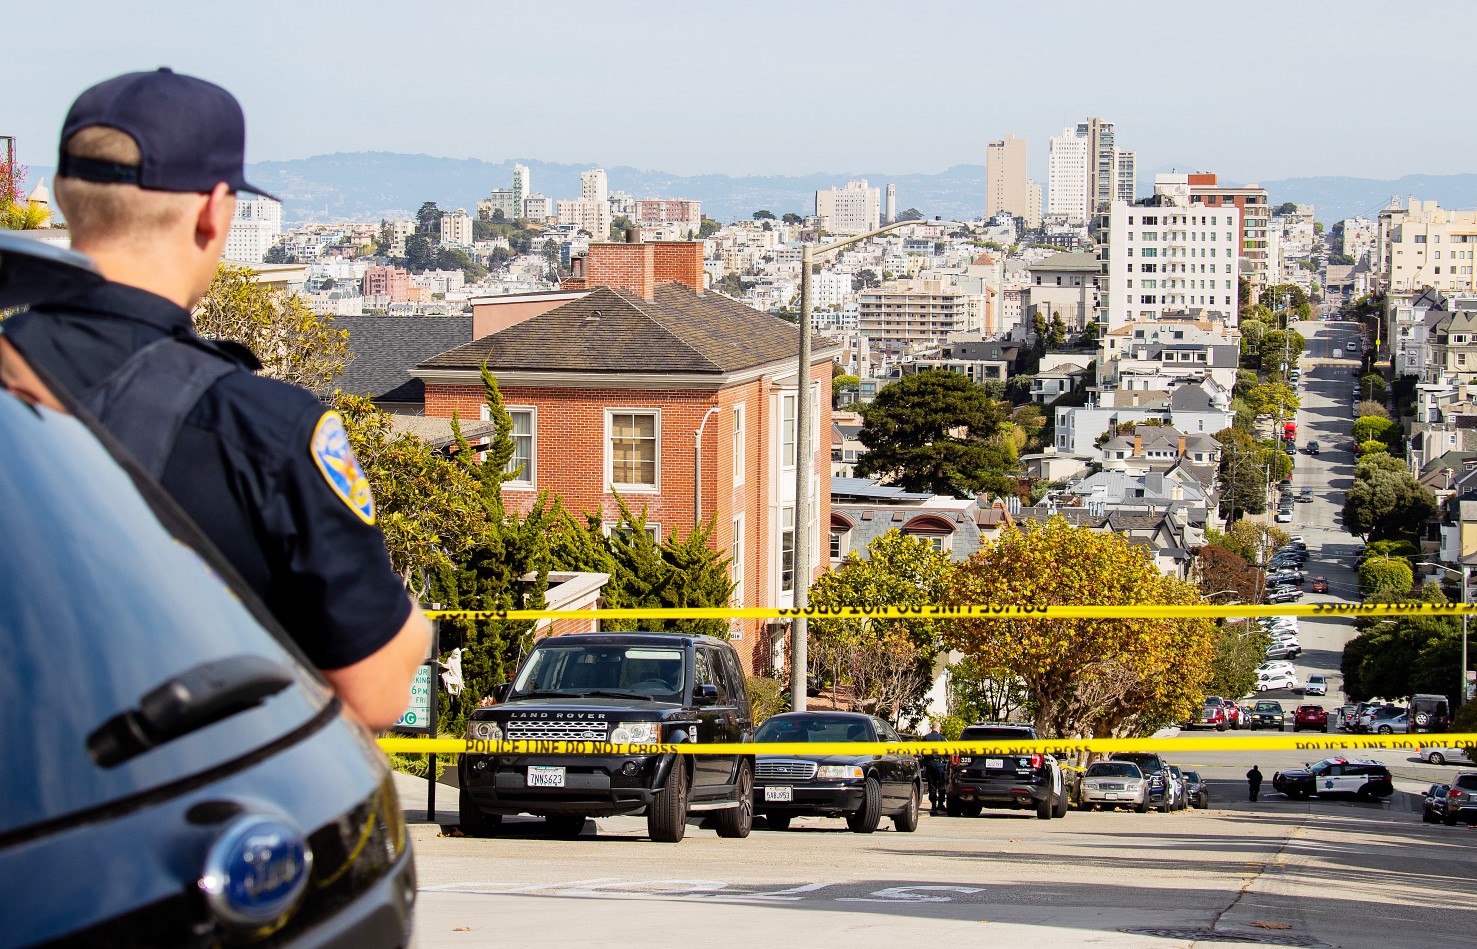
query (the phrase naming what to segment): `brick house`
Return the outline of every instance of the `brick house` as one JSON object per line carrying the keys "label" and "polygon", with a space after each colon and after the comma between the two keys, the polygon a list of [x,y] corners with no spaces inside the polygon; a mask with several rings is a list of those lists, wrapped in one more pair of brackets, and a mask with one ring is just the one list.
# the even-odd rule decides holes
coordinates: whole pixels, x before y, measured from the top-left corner
{"label": "brick house", "polygon": [[[798,327],[703,289],[702,242],[642,242],[592,244],[586,258],[576,258],[575,276],[541,308],[522,301],[515,315],[479,311],[477,323],[499,329],[420,363],[412,373],[424,382],[426,416],[481,418],[483,393],[477,370],[483,363],[496,377],[513,422],[521,476],[503,486],[509,506],[526,512],[542,492],[558,494],[572,512],[599,512],[608,524],[618,519],[617,492],[663,536],[675,530],[685,535],[699,519],[717,518],[713,544],[734,559],[735,606],[791,605],[793,601],[793,540]],[[829,524],[830,448],[818,434],[830,431],[830,363],[839,350],[827,340],[816,341],[811,369],[812,431],[811,554],[822,551],[820,526]],[[735,621],[732,636],[749,670],[767,670],[783,661],[786,625]]]}

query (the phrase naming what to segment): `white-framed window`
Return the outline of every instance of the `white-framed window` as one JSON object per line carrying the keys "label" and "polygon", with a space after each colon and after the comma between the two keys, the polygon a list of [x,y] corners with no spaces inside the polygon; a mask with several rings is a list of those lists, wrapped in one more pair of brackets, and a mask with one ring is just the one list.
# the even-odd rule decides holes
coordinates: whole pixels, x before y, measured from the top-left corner
{"label": "white-framed window", "polygon": [[733,406],[733,437],[732,448],[733,470],[733,482],[735,486],[743,484],[745,479],[746,455],[746,403],[739,403]]}
{"label": "white-framed window", "polygon": [[797,400],[795,392],[786,392],[781,394],[781,462],[783,468],[793,468],[796,463],[797,440],[796,417]]}
{"label": "white-framed window", "polygon": [[[660,523],[649,521],[644,526],[644,532],[655,542],[659,544],[662,540],[661,527]],[[624,535],[629,534],[629,530],[620,526],[619,522],[603,522],[602,527],[604,535],[608,537],[618,533]]]}
{"label": "white-framed window", "polygon": [[508,406],[507,410],[513,425],[510,435],[514,446],[514,452],[505,469],[507,473],[518,472],[516,476],[506,483],[507,487],[534,489],[537,483],[537,408],[532,406]]}
{"label": "white-framed window", "polygon": [[607,408],[606,413],[606,482],[610,487],[623,492],[656,492],[660,490],[660,447],[661,413],[656,409],[626,408]]}
{"label": "white-framed window", "polygon": [[744,530],[745,522],[744,514],[734,515],[732,524],[733,538],[731,546],[731,559],[730,572],[733,591],[730,600],[732,605],[739,607],[744,606],[744,583],[746,559],[746,539]]}
{"label": "white-framed window", "polygon": [[793,592],[795,585],[795,520],[793,507],[784,507],[781,511],[780,552],[780,588],[782,592]]}

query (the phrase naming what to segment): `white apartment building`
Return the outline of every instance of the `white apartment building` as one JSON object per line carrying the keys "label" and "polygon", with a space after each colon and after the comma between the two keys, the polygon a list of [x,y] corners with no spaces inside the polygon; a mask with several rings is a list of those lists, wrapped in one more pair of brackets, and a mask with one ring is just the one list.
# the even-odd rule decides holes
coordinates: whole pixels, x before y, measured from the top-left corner
{"label": "white apartment building", "polygon": [[853,293],[852,286],[853,275],[849,272],[843,272],[832,269],[827,269],[818,274],[813,274],[810,282],[812,307],[816,309],[825,308],[843,308]]}
{"label": "white apartment building", "polygon": [[491,220],[497,212],[501,212],[503,219],[509,221],[516,219],[520,214],[512,189],[496,188],[491,191],[488,197],[478,202],[477,208],[479,215]]}
{"label": "white apartment building", "polygon": [[1345,219],[1340,222],[1341,241],[1340,252],[1355,259],[1356,263],[1361,255],[1373,250],[1377,241],[1378,227],[1376,222],[1366,218],[1357,217]]}
{"label": "white apartment building", "polygon": [[474,240],[473,218],[462,208],[458,208],[454,211],[442,213],[440,223],[440,241],[444,246],[470,248]]}
{"label": "white apartment building", "polygon": [[815,213],[824,229],[834,234],[860,234],[875,230],[880,226],[880,189],[869,187],[866,179],[849,181],[843,189],[834,187],[816,192]]}
{"label": "white apartment building", "polygon": [[1394,293],[1409,293],[1432,287],[1445,294],[1477,292],[1474,254],[1477,250],[1477,210],[1443,210],[1437,202],[1410,199],[1405,209],[1393,205],[1380,213],[1380,241],[1383,253],[1381,268],[1386,285]]}
{"label": "white apartment building", "polygon": [[986,155],[986,197],[985,218],[990,219],[1002,212],[1021,217],[1028,217],[1029,201],[1027,174],[1027,141],[1008,134],[1005,138],[988,144]]}
{"label": "white apartment building", "polygon": [[1165,314],[1194,312],[1223,319],[1234,327],[1237,317],[1240,232],[1239,212],[1234,206],[1210,207],[1169,203],[1175,199],[1165,195],[1154,205],[1133,205],[1116,200],[1110,208],[1107,250],[1108,284],[1105,308],[1100,305],[1099,320],[1110,331],[1131,322],[1161,319]]}
{"label": "white apartment building", "polygon": [[528,220],[536,222],[543,222],[551,216],[550,200],[541,193],[532,193],[526,197],[524,202],[525,216]]}
{"label": "white apartment building", "polygon": [[940,280],[899,280],[880,287],[861,291],[858,297],[858,329],[879,350],[890,353],[901,353],[919,345],[941,341],[956,333],[975,333],[980,330],[984,309],[984,297],[966,293],[955,286]]}
{"label": "white apartment building", "polygon": [[275,244],[282,233],[282,206],[279,202],[270,198],[241,194],[238,198],[223,257],[229,260],[253,263],[262,263],[267,252]]}
{"label": "white apartment building", "polygon": [[1034,181],[1027,181],[1027,208],[1024,216],[1026,228],[1033,230],[1041,227],[1043,220],[1043,196],[1041,183]]}
{"label": "white apartment building", "polygon": [[680,199],[640,199],[633,202],[634,220],[643,228],[672,226],[678,235],[677,239],[691,239],[699,233],[702,219],[701,202],[696,200]]}
{"label": "white apartment building", "polygon": [[588,233],[594,240],[604,240],[608,238],[613,217],[609,199],[607,178],[603,169],[595,168],[581,173],[581,198],[572,200],[560,200],[556,202],[556,212],[559,225],[571,225]]}
{"label": "white apartment building", "polygon": [[1061,136],[1051,137],[1048,164],[1047,216],[1061,220],[1070,226],[1083,226],[1087,223],[1089,158],[1087,140],[1077,136],[1072,127],[1066,127]]}

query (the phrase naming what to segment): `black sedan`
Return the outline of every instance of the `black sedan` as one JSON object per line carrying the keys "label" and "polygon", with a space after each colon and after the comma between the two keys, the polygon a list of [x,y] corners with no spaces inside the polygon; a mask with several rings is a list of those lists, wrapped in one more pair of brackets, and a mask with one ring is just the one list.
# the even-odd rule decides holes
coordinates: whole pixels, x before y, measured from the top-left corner
{"label": "black sedan", "polygon": [[1209,792],[1207,783],[1197,771],[1184,771],[1183,776],[1187,785],[1187,801],[1190,807],[1201,809],[1207,808],[1209,804]]}
{"label": "black sedan", "polygon": [[[921,769],[916,755],[900,752],[887,754],[825,755],[756,755],[754,787],[754,812],[764,815],[769,829],[785,830],[795,816],[845,817],[850,829],[861,834],[875,831],[883,816],[890,817],[896,830],[910,833],[918,827],[922,790]],[[900,735],[886,722],[859,712],[790,712],[768,718],[755,733],[755,743],[901,743]]]}

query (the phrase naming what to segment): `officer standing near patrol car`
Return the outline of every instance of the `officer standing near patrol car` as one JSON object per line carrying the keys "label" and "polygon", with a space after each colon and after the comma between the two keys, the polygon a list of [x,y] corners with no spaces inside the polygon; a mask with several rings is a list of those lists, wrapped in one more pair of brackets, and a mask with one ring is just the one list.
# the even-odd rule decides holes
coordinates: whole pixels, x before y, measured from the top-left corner
{"label": "officer standing near patrol car", "polygon": [[88,89],[71,105],[62,132],[53,196],[68,220],[73,248],[91,257],[107,281],[5,320],[0,331],[22,358],[86,407],[191,516],[329,681],[350,712],[371,730],[389,727],[405,708],[410,682],[428,647],[428,625],[389,563],[367,480],[349,445],[342,419],[306,390],[254,374],[261,365],[243,345],[200,339],[190,316],[216,272],[234,216],[237,191],[267,194],[244,180],[245,117],[233,95],[216,85],[162,69],[116,77]]}

